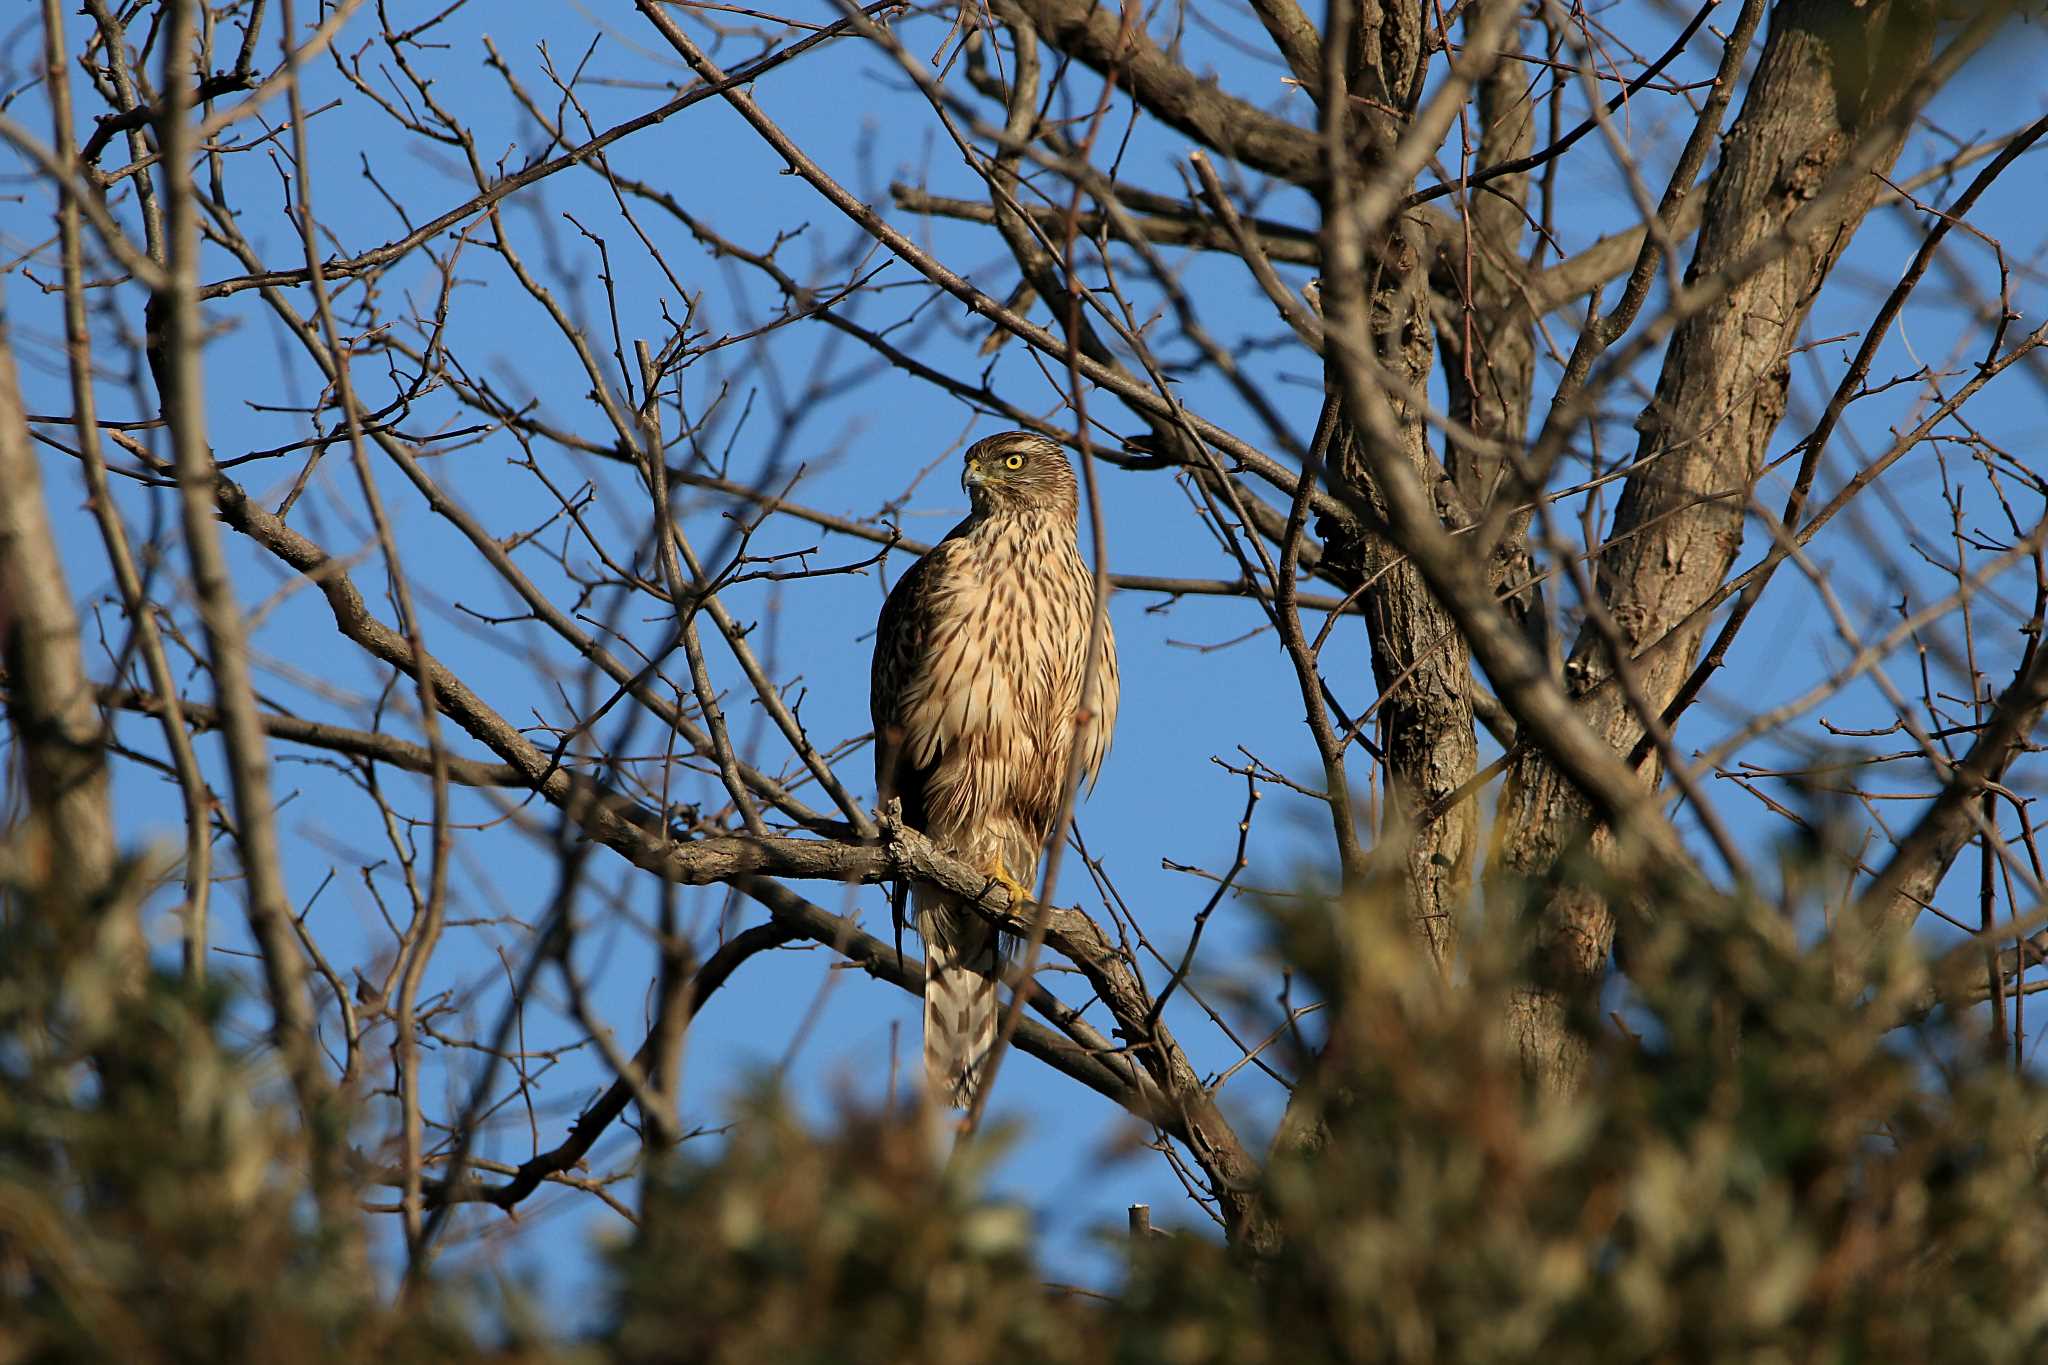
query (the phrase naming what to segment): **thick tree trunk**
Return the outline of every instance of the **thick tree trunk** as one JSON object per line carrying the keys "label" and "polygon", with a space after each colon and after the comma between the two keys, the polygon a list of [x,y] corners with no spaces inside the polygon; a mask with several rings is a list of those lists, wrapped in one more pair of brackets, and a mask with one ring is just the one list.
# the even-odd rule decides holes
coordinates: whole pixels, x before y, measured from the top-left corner
{"label": "thick tree trunk", "polygon": [[[1425,585],[1416,567],[1380,534],[1354,531],[1355,545],[1331,551],[1356,562],[1358,577],[1369,585],[1362,598],[1378,699],[1377,736],[1384,759],[1387,788],[1379,839],[1381,850],[1398,851],[1404,862],[1407,912],[1411,925],[1440,967],[1447,963],[1455,944],[1457,912],[1471,885],[1477,821],[1476,802],[1470,798],[1438,811],[1476,772],[1477,752],[1469,685],[1469,654],[1453,619]],[[1428,380],[1431,342],[1420,256],[1411,242],[1396,237],[1385,253],[1402,277],[1372,294],[1375,337],[1381,361],[1407,386],[1420,393]],[[1383,522],[1387,512],[1359,451],[1369,437],[1356,421],[1346,420],[1332,453],[1331,485],[1348,500],[1371,506]],[[1406,460],[1419,476],[1434,484],[1426,430],[1418,405],[1396,400],[1392,405]]]}
{"label": "thick tree trunk", "polygon": [[[1653,399],[1639,419],[1638,461],[1649,461],[1625,484],[1597,571],[1597,590],[1631,652],[1662,642],[1633,665],[1649,704],[1664,707],[1692,665],[1705,623],[1679,624],[1723,581],[1741,544],[1745,503],[1786,405],[1789,356],[1821,284],[1882,186],[1872,171],[1890,167],[1904,138],[1902,98],[1928,62],[1933,7],[1918,0],[1851,5],[1835,0],[1786,0],[1774,12],[1764,52],[1709,186],[1689,283],[1735,267],[1768,244],[1810,203],[1819,203],[1784,250],[1676,328]],[[1567,1023],[1571,1009],[1592,1005],[1614,937],[1611,907],[1595,893],[1566,886],[1549,893],[1538,929],[1537,980],[1509,1021],[1531,1075],[1547,1089],[1569,1091],[1578,1081],[1584,1052]],[[1511,878],[1550,879],[1565,854],[1590,834],[1585,801],[1542,754],[1523,753],[1510,768],[1499,812],[1495,870]],[[1579,635],[1567,665],[1567,682],[1587,723],[1620,753],[1632,750],[1645,728],[1611,681],[1615,665],[1591,627]],[[1647,790],[1661,776],[1654,757],[1641,772]]]}
{"label": "thick tree trunk", "polygon": [[0,667],[4,667],[8,707],[27,798],[27,818],[15,845],[31,877],[49,887],[56,903],[81,917],[74,926],[47,927],[96,933],[116,956],[130,984],[142,965],[142,938],[133,917],[104,903],[115,869],[115,846],[105,764],[101,718],[80,651],[78,622],[48,518],[40,472],[25,420],[8,331],[0,324]]}
{"label": "thick tree trunk", "polygon": [[[1469,682],[1469,654],[1453,620],[1425,585],[1415,567],[1378,534],[1326,525],[1330,553],[1351,565],[1368,586],[1362,598],[1378,698],[1378,737],[1385,760],[1387,789],[1380,839],[1382,849],[1398,849],[1405,865],[1406,912],[1414,930],[1441,967],[1455,944],[1457,909],[1470,890],[1477,828],[1477,803],[1469,798],[1448,809],[1438,809],[1474,775],[1477,760]],[[1375,353],[1401,392],[1390,393],[1393,420],[1407,464],[1430,486],[1438,482],[1421,403],[1406,396],[1426,393],[1433,341],[1426,249],[1419,226],[1395,221],[1378,247],[1376,277],[1368,282]],[[1398,112],[1412,109],[1422,52],[1423,12],[1415,0],[1381,3],[1367,0],[1357,10],[1345,75],[1352,99],[1345,145],[1358,148],[1367,179],[1380,170],[1403,128]],[[1331,451],[1329,480],[1337,495],[1385,520],[1385,506],[1360,451],[1370,436],[1359,414],[1345,413]],[[1329,391],[1341,388],[1333,372]]]}
{"label": "thick tree trunk", "polygon": [[[1442,245],[1439,271],[1450,276],[1449,286],[1438,286],[1450,308],[1436,330],[1451,420],[1484,441],[1519,444],[1527,435],[1534,377],[1534,329],[1522,252],[1529,186],[1526,173],[1495,177],[1470,194],[1462,220],[1463,233]],[[1504,59],[1478,87],[1478,146],[1466,173],[1527,156],[1533,144],[1535,96],[1527,66]],[[1526,520],[1495,548],[1489,576],[1539,649],[1547,648],[1547,624],[1526,543]],[[1501,483],[1502,459],[1475,446],[1449,441],[1443,463],[1466,509],[1482,517],[1492,506]],[[1516,0],[1486,0],[1467,9],[1467,35],[1487,22],[1490,12]],[[1520,41],[1510,40],[1502,48],[1518,52]]]}

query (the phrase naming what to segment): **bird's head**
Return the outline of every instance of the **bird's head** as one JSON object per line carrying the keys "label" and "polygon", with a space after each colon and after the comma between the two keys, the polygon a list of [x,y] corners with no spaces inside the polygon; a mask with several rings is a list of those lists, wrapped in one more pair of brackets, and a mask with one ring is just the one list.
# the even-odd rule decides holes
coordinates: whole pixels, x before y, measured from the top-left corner
{"label": "bird's head", "polygon": [[994,515],[1036,510],[1062,514],[1071,522],[1078,513],[1078,491],[1073,471],[1063,450],[1055,443],[1031,432],[1014,431],[985,438],[967,450],[961,481],[977,514]]}

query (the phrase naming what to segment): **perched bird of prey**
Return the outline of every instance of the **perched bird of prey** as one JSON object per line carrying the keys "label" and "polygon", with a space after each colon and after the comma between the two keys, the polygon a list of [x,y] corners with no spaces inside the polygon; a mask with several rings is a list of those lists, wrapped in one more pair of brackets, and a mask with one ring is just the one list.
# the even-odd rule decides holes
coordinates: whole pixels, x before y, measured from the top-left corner
{"label": "perched bird of prey", "polygon": [[[901,799],[904,822],[1028,901],[1078,740],[1078,774],[1092,783],[1110,742],[1120,693],[1114,641],[1105,618],[1093,669],[1086,664],[1095,606],[1094,582],[1076,548],[1079,493],[1073,471],[1057,444],[1028,432],[1012,432],[983,439],[967,451],[962,479],[971,513],[898,580],[881,611],[873,657],[871,698],[879,800]],[[955,897],[925,885],[912,890],[917,930],[925,942],[924,1058],[928,1091],[959,1108],[971,1107],[997,1028],[996,986],[1003,958],[996,929]]]}

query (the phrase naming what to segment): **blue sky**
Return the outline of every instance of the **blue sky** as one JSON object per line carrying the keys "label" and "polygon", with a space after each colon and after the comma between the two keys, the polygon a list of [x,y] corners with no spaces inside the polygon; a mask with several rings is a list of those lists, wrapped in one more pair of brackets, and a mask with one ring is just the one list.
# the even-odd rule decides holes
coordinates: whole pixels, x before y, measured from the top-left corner
{"label": "blue sky", "polygon": [[[1245,798],[1238,747],[1297,777],[1316,771],[1290,669],[1267,632],[1246,602],[1125,592],[1112,602],[1126,690],[1117,743],[1078,828],[1158,951],[1175,956],[1211,883],[1164,865],[1227,866]],[[801,321],[704,356],[682,377],[691,413],[706,414],[734,480],[798,479],[791,497],[831,515],[872,519],[932,464],[894,516],[906,536],[935,540],[964,509],[955,464],[965,442],[1001,428],[821,324]],[[657,184],[739,246],[766,251],[800,279],[823,284],[874,271],[875,294],[845,311],[933,365],[989,380],[1010,402],[1050,414],[1060,390],[1020,344],[978,361],[983,331],[788,174],[725,105],[709,101],[613,147],[613,170]],[[759,958],[701,1013],[688,1043],[684,1123],[717,1126],[734,1092],[770,1070],[822,1121],[842,1095],[874,1097],[916,1056],[917,1002],[807,948]],[[675,275],[658,268],[596,174],[579,169],[506,201],[506,231],[602,356],[613,328],[598,272],[608,258],[622,336],[660,342],[692,293],[709,335],[741,334],[777,316],[781,300],[764,276],[702,249],[677,222],[639,204],[634,214]],[[872,46],[840,40],[761,80],[753,95],[822,165],[990,294],[1007,295],[1016,271],[989,230],[903,214],[888,206],[891,180],[975,198],[978,182],[903,76]],[[485,39],[551,111],[546,69],[587,68],[578,92],[598,129],[657,105],[685,74],[628,6],[470,5],[433,31],[439,47],[415,53],[490,165],[517,169],[546,141],[486,62]],[[1100,1281],[1113,1265],[1094,1240],[1142,1201],[1166,1224],[1199,1219],[1163,1161],[1128,1144],[1135,1130],[1095,1095],[1029,1061],[1006,1065],[991,1118],[1017,1135],[994,1183],[1040,1216],[1050,1279]],[[469,546],[387,463],[376,470],[433,650],[515,723],[558,722],[592,684],[560,643],[518,611]],[[504,973],[554,886],[550,814],[461,793],[451,915],[461,920],[427,975],[457,1034],[487,1031],[500,1008]],[[322,59],[308,75],[314,208],[336,251],[356,253],[406,231],[389,193],[416,223],[475,192],[454,152],[406,134]],[[398,896],[386,831],[352,785],[317,756],[278,746],[275,778],[293,893],[331,960],[369,963],[389,942],[373,891]],[[864,572],[738,587],[726,596],[822,747],[865,732],[868,636],[883,595],[906,558]],[[408,694],[336,636],[322,600],[264,556],[233,545],[240,596],[254,626],[261,693],[280,710],[357,726],[382,694],[393,730],[414,734]],[[445,339],[469,374],[583,438],[610,439],[573,353],[497,257],[473,242],[460,249]],[[250,292],[210,305],[205,367],[211,435],[222,458],[304,439],[311,368]],[[1947,534],[1935,463],[1914,454],[1814,548],[1859,627],[1881,626],[1894,600],[1943,590],[1910,541]],[[1681,738],[1700,749],[1846,658],[1813,591],[1787,569]],[[1814,314],[1776,456],[1803,433],[1919,237],[1917,214],[1883,209],[1858,238]],[[657,886],[603,853],[592,862],[576,956],[604,1015],[630,1049],[645,1017]],[[1238,263],[1168,253],[1211,329],[1238,353],[1303,440],[1313,424],[1320,382]],[[1167,476],[1098,469],[1111,567],[1129,573],[1234,577],[1237,570]],[[17,180],[0,212],[7,303],[32,412],[66,412],[57,305],[33,280],[54,278],[46,190]],[[2040,114],[2048,49],[2041,27],[2019,27],[1936,104],[1901,173]],[[585,1195],[545,1194],[475,1245],[540,1282],[549,1301],[588,1308],[594,1246],[627,1226]],[[555,509],[515,440],[498,432],[428,446],[433,477],[497,536],[532,530]],[[1876,377],[1976,358],[1984,341],[1957,281],[1997,290],[1990,248],[1956,236],[1956,270],[1924,285],[1880,354]],[[1257,1035],[1279,989],[1248,905],[1231,900],[1208,929],[1197,983]],[[487,1154],[511,1161],[555,1144],[607,1075],[590,1049],[565,1053],[493,1131]],[[2004,245],[2021,330],[2041,317],[2040,158],[2033,155],[1987,195],[1972,221]],[[107,569],[69,461],[51,456],[50,494],[96,667],[121,632]],[[1311,802],[1270,786],[1255,823],[1247,885],[1285,889],[1330,873],[1325,831]],[[536,442],[538,469],[564,494],[588,484],[590,533],[627,555],[647,536],[646,499],[618,464]],[[340,556],[374,599],[383,582],[353,476],[339,446],[319,466],[293,524]],[[1591,138],[1570,157],[1556,230],[1568,250],[1626,223],[1631,203],[1613,155]],[[243,228],[268,262],[299,260],[275,151],[226,160]],[[2044,435],[2042,370],[2020,368],[1970,408],[1977,429],[2037,462]],[[1306,121],[1275,63],[1250,59],[1198,24],[1185,51],[1235,92]],[[1831,492],[1926,395],[1909,385],[1856,405],[1822,481]],[[178,796],[156,773],[122,764],[116,790],[124,838],[177,844]],[[557,603],[574,603],[591,556],[559,519],[515,556]],[[1125,182],[1178,194],[1185,140],[1140,119],[1120,160]],[[439,274],[418,252],[377,280],[377,305],[401,335],[435,308]],[[750,545],[760,555],[806,552],[810,567],[858,563],[871,546],[772,517]],[[1658,181],[1684,117],[1668,96],[1641,97],[1616,123]],[[1363,626],[1335,631],[1324,669],[1353,715],[1373,699]],[[600,596],[585,604],[586,626],[656,648],[668,629],[647,597],[617,606]],[[1713,800],[1758,863],[1785,826],[1729,782],[1710,782]],[[712,888],[681,891],[677,905],[705,942],[762,914]],[[1248,1066],[1222,1093],[1256,1145],[1279,1109],[1280,1089]],[[1219,380],[1190,372],[1180,393],[1200,413],[1267,446],[1256,423]],[[521,1021],[528,1051],[571,1045],[579,1033],[552,982]],[[103,417],[143,416],[105,317],[98,319]],[[1221,1071],[1238,1054],[1185,997],[1168,1014],[1203,1068]],[[743,695],[729,702],[736,740],[770,770],[788,765],[778,737]],[[677,503],[700,551],[730,536],[730,500],[688,492]],[[1658,5],[1605,10],[1617,36],[1654,53],[1674,29]],[[805,893],[887,935],[882,891],[819,885]],[[271,507],[300,471],[299,454],[242,465],[236,477]],[[1889,706],[1864,682],[1820,708],[1839,727],[1884,723]],[[428,1088],[453,1110],[473,1077],[474,1052],[441,1049]],[[598,732],[610,751],[658,752],[656,727],[619,709]],[[121,508],[138,536],[175,519],[169,499],[124,485]],[[469,422],[445,394],[424,395],[403,429],[419,438]],[[1626,456],[1639,395],[1618,393],[1601,431],[1600,458]],[[1819,734],[1809,716],[1740,755],[1769,765]],[[215,900],[222,969],[245,941],[231,883]],[[384,358],[363,353],[354,374],[367,407],[391,400]],[[938,49],[945,21],[921,16],[895,26],[913,53]],[[425,784],[384,773],[396,809],[424,819]],[[1060,898],[1100,912],[1101,897],[1069,856]],[[1690,82],[1710,74],[1716,46],[1703,37],[1670,71]],[[1091,393],[1088,413],[1116,433],[1140,428],[1112,399]],[[1988,632],[1981,668],[1999,684],[2017,646]],[[1304,197],[1277,189],[1259,211],[1309,224]],[[124,718],[122,742],[156,754],[154,723]],[[33,89],[11,111],[40,133],[47,117]],[[1906,650],[1889,673],[1916,696],[1919,664]],[[715,642],[709,663],[724,687],[745,683]],[[1208,17],[1256,42],[1249,17],[1228,8]],[[123,324],[139,327],[139,295],[111,294]],[[1978,486],[1968,516],[1995,527],[1996,506]],[[870,792],[864,752],[842,765],[856,791]],[[759,49],[737,35],[718,51],[730,67]],[[358,1140],[374,1144],[392,1111],[374,1106]],[[373,48],[362,55],[372,91],[391,96]],[[1069,98],[1085,114],[1097,88],[1077,71]],[[623,1157],[634,1141],[622,1125],[596,1155]],[[786,13],[822,24],[838,12],[809,2]],[[1547,320],[1568,350],[1575,314]],[[205,278],[240,273],[217,249]],[[1192,353],[1169,335],[1159,349],[1174,362]],[[361,292],[339,292],[346,330]],[[1895,780],[1925,791],[1922,767]],[[1158,296],[1138,282],[1141,317]]]}

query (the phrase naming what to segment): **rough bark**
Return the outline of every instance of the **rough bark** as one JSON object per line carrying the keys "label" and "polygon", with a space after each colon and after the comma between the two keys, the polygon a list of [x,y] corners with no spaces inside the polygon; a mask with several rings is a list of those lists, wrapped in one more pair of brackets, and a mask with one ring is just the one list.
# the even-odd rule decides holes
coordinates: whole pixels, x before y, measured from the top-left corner
{"label": "rough bark", "polygon": [[[1465,233],[1442,248],[1453,278],[1452,319],[1437,328],[1450,417],[1482,440],[1519,443],[1527,433],[1534,375],[1534,325],[1522,252],[1529,184],[1526,172],[1491,179],[1483,192],[1472,193],[1463,218]],[[1477,94],[1478,134],[1475,167],[1495,166],[1528,155],[1534,139],[1534,100],[1526,67],[1503,60],[1480,85]],[[1523,534],[1505,538],[1496,546],[1488,569],[1497,589],[1516,588],[1506,603],[1539,648],[1545,647],[1546,621]],[[1445,452],[1445,466],[1465,506],[1482,514],[1492,506],[1501,471],[1500,456],[1477,446],[1451,442]],[[1512,0],[1491,0],[1468,11],[1467,33],[1482,24],[1488,11]]]}
{"label": "rough bark", "polygon": [[1152,116],[1196,141],[1251,168],[1298,183],[1313,182],[1323,163],[1307,130],[1221,91],[1212,80],[1205,80],[1160,49],[1145,31],[1139,11],[1089,0],[1011,0],[1040,37],[1101,74],[1114,72]]}
{"label": "rough bark", "polygon": [[[1419,819],[1458,791],[1476,772],[1477,748],[1470,696],[1469,653],[1454,620],[1425,584],[1415,564],[1382,535],[1354,524],[1328,527],[1331,555],[1355,561],[1359,579],[1369,584],[1362,598],[1377,694],[1378,739],[1386,768],[1387,795],[1380,834],[1380,849],[1398,851],[1406,865],[1407,916],[1439,965],[1447,963],[1455,945],[1457,908],[1470,886],[1477,819],[1476,804],[1470,797],[1429,820]],[[1431,342],[1419,254],[1398,236],[1385,252],[1395,278],[1373,291],[1374,338],[1380,358],[1411,391],[1421,392],[1428,378]],[[1362,452],[1370,437],[1355,418],[1347,418],[1332,452],[1332,487],[1385,521],[1389,511]],[[1405,461],[1427,485],[1437,481],[1419,406],[1396,399],[1392,405]]]}
{"label": "rough bark", "polygon": [[[1377,719],[1388,784],[1380,846],[1403,857],[1409,921],[1440,966],[1448,961],[1455,941],[1457,908],[1470,888],[1477,823],[1476,803],[1469,798],[1427,820],[1418,817],[1444,804],[1476,771],[1477,748],[1470,696],[1469,653],[1454,620],[1426,585],[1416,566],[1384,537],[1356,523],[1326,524],[1330,555],[1357,563],[1377,691]],[[1409,396],[1426,393],[1434,344],[1428,283],[1430,255],[1420,224],[1397,219],[1374,249],[1377,263],[1367,284],[1374,354],[1393,379],[1389,399],[1403,459],[1427,487],[1440,483],[1421,404]],[[1368,180],[1384,164],[1419,89],[1423,9],[1415,2],[1368,3],[1358,8],[1346,72],[1351,109],[1343,145],[1356,150]],[[1332,450],[1329,477],[1333,491],[1352,505],[1372,508],[1373,520],[1385,525],[1388,509],[1363,451],[1371,438],[1362,414],[1346,411]],[[1333,373],[1327,384],[1334,394],[1343,388]],[[1343,363],[1333,350],[1328,364]]]}
{"label": "rough bark", "polygon": [[[1883,185],[1871,171],[1890,167],[1903,141],[1900,102],[1929,57],[1933,7],[1923,3],[1840,4],[1833,0],[1786,0],[1774,13],[1764,52],[1710,183],[1688,282],[1734,267],[1784,229],[1798,211],[1828,190],[1833,200],[1782,253],[1676,328],[1652,400],[1639,419],[1638,461],[1659,457],[1627,480],[1597,569],[1597,591],[1631,652],[1678,626],[1723,580],[1742,542],[1744,506],[1786,402],[1789,355],[1820,286]],[[1615,932],[1611,906],[1585,889],[1560,888],[1544,904],[1537,932],[1537,980],[1509,1022],[1533,1079],[1549,1090],[1574,1089],[1584,1056],[1567,1016],[1596,995]],[[1511,765],[1502,799],[1495,867],[1511,877],[1545,880],[1592,829],[1586,803],[1541,752],[1530,751]],[[1643,733],[1642,722],[1608,680],[1615,669],[1598,632],[1583,629],[1567,661],[1567,682],[1588,725],[1618,752],[1628,753]],[[1679,630],[1666,647],[1633,665],[1643,693],[1661,708],[1690,669],[1705,623]],[[1654,757],[1639,771],[1647,788],[1661,776]]]}

